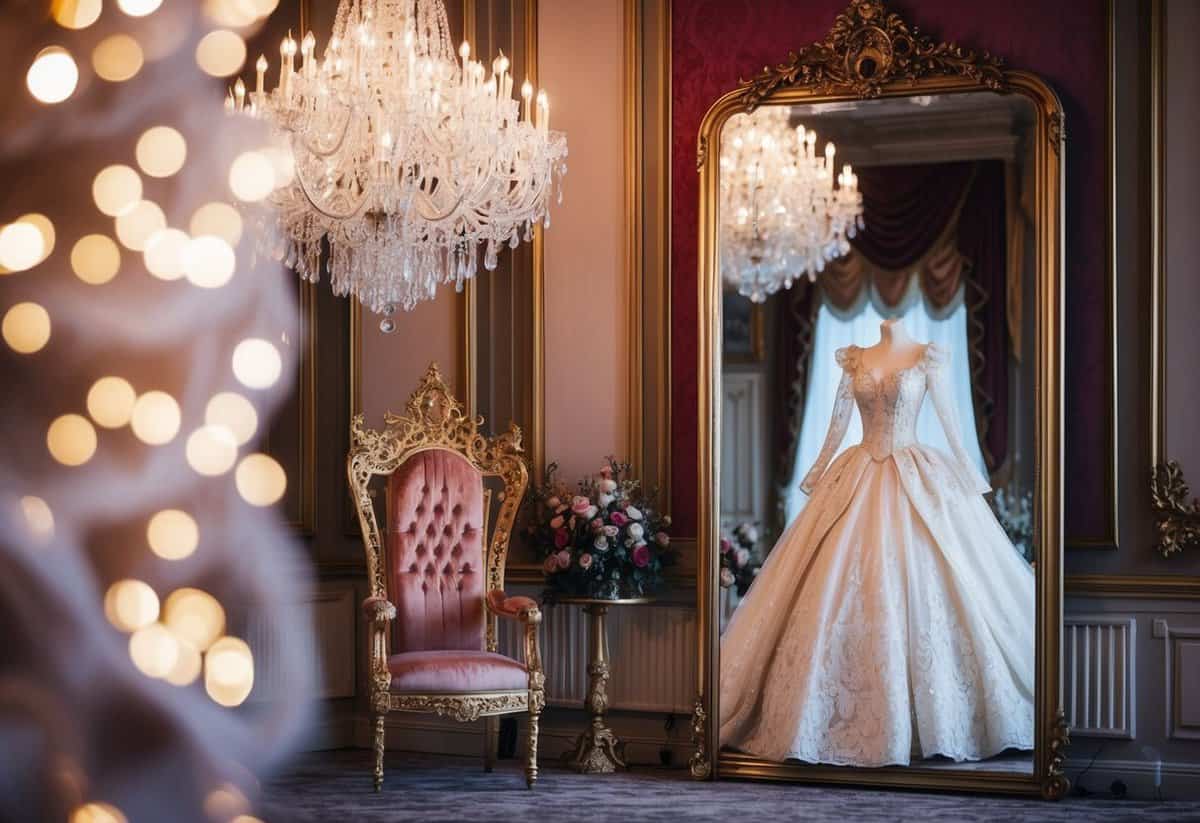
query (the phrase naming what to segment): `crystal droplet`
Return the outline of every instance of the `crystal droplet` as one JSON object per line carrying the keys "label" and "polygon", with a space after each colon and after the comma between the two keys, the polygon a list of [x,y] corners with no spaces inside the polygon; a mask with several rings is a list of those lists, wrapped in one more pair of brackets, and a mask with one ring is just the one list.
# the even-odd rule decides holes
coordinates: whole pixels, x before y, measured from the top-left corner
{"label": "crystal droplet", "polygon": [[385,317],[379,324],[380,329],[383,333],[388,334],[393,333],[396,328],[396,322],[390,317]]}

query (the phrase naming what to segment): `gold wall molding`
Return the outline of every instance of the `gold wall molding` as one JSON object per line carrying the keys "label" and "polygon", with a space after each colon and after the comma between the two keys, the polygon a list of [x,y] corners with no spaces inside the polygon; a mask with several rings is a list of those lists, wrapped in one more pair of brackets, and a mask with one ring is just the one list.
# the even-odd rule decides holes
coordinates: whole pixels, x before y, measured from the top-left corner
{"label": "gold wall molding", "polygon": [[[693,773],[728,776],[901,787],[1010,792],[1059,799],[1070,787],[1063,773],[1063,750],[1069,739],[1062,712],[1061,684],[1063,521],[1062,428],[1063,416],[1063,194],[1064,190],[1062,106],[1054,92],[1033,73],[1002,68],[998,59],[949,43],[932,43],[887,10],[881,0],[853,0],[824,41],[789,56],[789,61],[754,78],[715,101],[701,122],[697,146],[700,176],[698,303],[698,438],[697,445],[699,556],[696,581],[698,622],[697,689],[702,704]],[[719,412],[714,403],[721,364],[718,240],[719,141],[722,128],[732,116],[765,104],[796,105],[868,98],[960,93],[987,90],[1002,91],[1025,96],[1035,110],[1034,142],[1037,190],[1033,220],[1036,231],[1036,376],[1037,464],[1035,532],[1040,537],[1036,590],[1035,743],[1032,774],[973,771],[969,773],[919,767],[875,770],[787,764],[716,750],[719,737],[719,676],[718,499]]]}
{"label": "gold wall molding", "polygon": [[1178,461],[1171,460],[1155,466],[1151,484],[1151,496],[1158,529],[1158,542],[1155,548],[1165,557],[1182,552],[1185,548],[1200,549],[1200,500],[1192,498]]}
{"label": "gold wall molding", "polygon": [[642,61],[643,27],[642,0],[623,0],[623,18],[624,154],[626,245],[624,253],[624,262],[627,274],[626,286],[628,359],[626,369],[626,378],[628,397],[626,458],[640,475],[644,472],[642,411],[643,407],[643,219],[643,108],[644,102]]}
{"label": "gold wall molding", "polygon": [[1083,597],[1134,599],[1165,599],[1200,600],[1200,577],[1194,576],[1077,574],[1064,577],[1064,589],[1067,595]]}

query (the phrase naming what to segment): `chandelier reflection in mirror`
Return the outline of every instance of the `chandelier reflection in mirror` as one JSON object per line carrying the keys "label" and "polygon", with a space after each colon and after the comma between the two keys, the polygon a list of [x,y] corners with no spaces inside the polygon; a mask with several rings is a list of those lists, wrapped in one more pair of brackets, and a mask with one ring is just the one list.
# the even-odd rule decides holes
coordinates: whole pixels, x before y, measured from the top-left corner
{"label": "chandelier reflection in mirror", "polygon": [[769,106],[730,119],[722,133],[720,162],[721,266],[723,280],[754,302],[763,302],[767,297],[805,274],[813,281],[828,261],[844,255],[850,248],[848,240],[863,226],[862,201],[855,174],[847,163],[835,177],[835,145],[827,142],[823,156],[816,154],[817,134],[801,125],[791,127],[788,107]]}
{"label": "chandelier reflection in mirror", "polygon": [[509,60],[502,53],[492,62],[490,75],[465,41],[455,57],[442,0],[340,0],[332,36],[319,61],[311,31],[298,46],[291,34],[282,42],[278,86],[266,92],[267,59],[258,58],[256,90],[248,94],[241,79],[231,92],[227,107],[267,119],[285,145],[267,201],[276,214],[263,225],[266,247],[306,280],[319,281],[324,240],[328,243],[328,266],[333,293],[354,296],[372,311],[385,315],[380,325],[386,333],[395,329],[392,313],[434,298],[439,284],[453,283],[458,291],[477,271],[481,245],[485,270],[495,270],[502,248],[531,240],[535,223],[549,227],[549,199],[556,189],[560,201],[567,149],[565,135],[549,130],[549,101],[526,81],[521,88],[522,105],[513,98]]}

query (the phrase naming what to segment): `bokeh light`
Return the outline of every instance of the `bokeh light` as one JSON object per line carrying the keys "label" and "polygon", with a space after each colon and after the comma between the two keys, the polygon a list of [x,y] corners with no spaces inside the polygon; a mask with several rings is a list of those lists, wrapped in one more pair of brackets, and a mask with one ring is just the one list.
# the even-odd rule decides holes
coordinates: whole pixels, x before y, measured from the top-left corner
{"label": "bokeh light", "polygon": [[55,419],[47,430],[47,445],[52,457],[61,464],[68,466],[79,466],[89,461],[95,453],[97,446],[97,435],[95,429],[89,420],[79,414],[65,414]]}
{"label": "bokeh light", "polygon": [[132,579],[121,579],[109,586],[104,598],[104,612],[110,623],[119,630],[128,633],[152,624],[158,618],[160,607],[158,596],[148,584],[140,580]]}
{"label": "bokeh light", "polygon": [[65,28],[78,30],[90,26],[99,18],[102,8],[102,0],[55,0],[52,4],[52,14],[56,22]]}
{"label": "bokeh light", "polygon": [[141,441],[150,445],[162,445],[171,441],[178,433],[181,421],[180,407],[171,395],[162,391],[150,391],[139,396],[134,406],[130,424],[134,435]]}
{"label": "bokeh light", "polygon": [[213,396],[205,407],[205,423],[222,426],[228,429],[234,436],[238,445],[244,445],[252,439],[256,431],[258,418],[254,405],[246,397],[234,392],[222,392]]}
{"label": "bokeh light", "polygon": [[130,422],[137,396],[133,386],[125,379],[114,376],[106,376],[97,380],[88,391],[86,402],[88,411],[95,423],[101,427],[113,429],[122,427]]}
{"label": "bokeh light", "polygon": [[40,262],[49,254],[43,235],[34,223],[23,220],[18,220],[3,227],[0,231],[0,265],[13,272],[28,270]]}
{"label": "bokeh light", "polygon": [[118,809],[110,804],[101,802],[89,802],[77,807],[73,810],[69,819],[69,823],[128,823],[126,816]]}
{"label": "bokeh light", "polygon": [[195,552],[199,541],[199,530],[196,521],[186,512],[175,509],[166,509],[156,513],[150,518],[147,528],[147,541],[153,553],[162,559],[175,560],[186,558]]}
{"label": "bokeh light", "polygon": [[286,489],[287,480],[285,471],[277,461],[268,455],[258,453],[245,456],[238,465],[235,475],[235,485],[242,498],[251,505],[262,507],[273,505],[281,499]]}
{"label": "bokeh light", "polygon": [[257,202],[268,196],[275,187],[275,171],[270,159],[265,153],[257,151],[247,151],[239,155],[231,165],[229,176],[230,189],[238,199],[247,202]]}
{"label": "bokeh light", "polygon": [[242,235],[242,219],[236,208],[224,202],[214,201],[201,206],[192,216],[189,225],[189,231],[193,236],[212,235],[222,238],[232,247],[236,246]]}
{"label": "bokeh light", "polygon": [[197,45],[195,56],[196,62],[205,73],[217,77],[228,77],[240,71],[246,60],[246,44],[242,37],[236,33],[227,29],[218,29],[204,36]]}
{"label": "bokeh light", "polygon": [[189,235],[178,229],[166,228],[155,232],[146,241],[143,257],[147,271],[157,278],[170,281],[181,278],[184,274],[184,252],[190,242]]}
{"label": "bokeh light", "polygon": [[145,174],[157,178],[170,177],[179,171],[186,161],[187,147],[186,141],[180,132],[170,126],[156,126],[145,131],[138,140],[135,149],[135,155],[139,166]]}
{"label": "bokeh light", "polygon": [[126,165],[117,164],[106,167],[97,174],[93,181],[92,191],[95,204],[102,213],[112,217],[118,217],[133,210],[141,200],[143,191],[141,179],[135,170]]}
{"label": "bokeh light", "polygon": [[71,252],[70,260],[73,271],[80,280],[91,285],[101,285],[113,279],[119,271],[121,261],[119,247],[110,237],[100,234],[88,234],[77,241]]}
{"label": "bokeh light", "polygon": [[60,46],[50,46],[43,49],[37,54],[26,75],[26,86],[37,101],[48,104],[60,103],[70,97],[76,89],[79,78],[79,71],[74,59],[67,50]]}
{"label": "bokeh light", "polygon": [[252,691],[254,675],[253,657],[249,646],[239,638],[227,636],[219,639],[210,647],[205,657],[205,688],[210,698],[222,706],[233,707],[241,704]]}
{"label": "bokeh light", "polygon": [[224,426],[216,425],[204,425],[197,429],[188,437],[185,448],[187,462],[192,469],[203,476],[218,476],[227,472],[232,468],[237,458],[237,442],[232,432]]}
{"label": "bokeh light", "polygon": [[41,541],[46,541],[53,537],[54,531],[54,519],[51,509],[45,500],[36,496],[25,496],[20,499],[20,507],[30,534]]}
{"label": "bokeh light", "polygon": [[101,41],[94,49],[92,55],[93,68],[98,76],[109,82],[123,82],[135,77],[144,64],[144,54],[137,40],[126,34],[114,34]]}
{"label": "bokeh light", "polygon": [[205,288],[217,288],[226,284],[233,276],[236,266],[236,256],[229,244],[220,237],[212,235],[203,235],[192,239],[182,251],[181,256],[183,273],[192,284]]}
{"label": "bokeh light", "polygon": [[140,17],[148,15],[157,10],[162,5],[162,0],[117,0],[117,5],[125,14],[135,17]]}
{"label": "bokeh light", "polygon": [[148,240],[154,233],[166,228],[166,218],[160,207],[152,201],[142,199],[129,211],[117,217],[115,222],[117,238],[123,245],[134,251],[143,251]]}
{"label": "bokeh light", "polygon": [[49,341],[51,334],[51,323],[49,313],[41,305],[31,302],[22,302],[11,307],[0,322],[0,335],[15,352],[23,354],[31,354],[40,351]]}
{"label": "bokeh light", "polygon": [[259,338],[250,338],[240,342],[234,350],[232,358],[232,368],[235,376],[243,385],[253,389],[264,389],[270,387],[279,379],[282,369],[282,361],[278,349],[269,341]]}
{"label": "bokeh light", "polygon": [[136,630],[129,639],[129,654],[136,667],[146,676],[154,678],[165,678],[175,666],[179,656],[179,644],[166,627],[159,623],[152,623]]}
{"label": "bokeh light", "polygon": [[165,680],[172,685],[183,687],[194,683],[202,672],[203,664],[200,652],[193,644],[179,637],[177,633],[172,632],[176,647],[177,655],[175,664],[164,676]]}
{"label": "bokeh light", "polygon": [[181,588],[171,593],[164,602],[163,611],[163,621],[176,637],[184,640],[201,651],[208,649],[223,634],[225,626],[225,613],[219,602],[211,594],[195,588]]}

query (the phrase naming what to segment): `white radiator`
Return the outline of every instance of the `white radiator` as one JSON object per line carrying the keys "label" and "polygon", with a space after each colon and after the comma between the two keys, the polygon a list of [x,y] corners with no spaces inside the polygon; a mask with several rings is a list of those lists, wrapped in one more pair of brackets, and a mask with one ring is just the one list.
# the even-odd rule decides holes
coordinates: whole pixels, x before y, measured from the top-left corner
{"label": "white radiator", "polygon": [[1109,616],[1068,615],[1064,622],[1064,687],[1065,711],[1073,736],[1133,739],[1135,734],[1135,621],[1133,617]]}
{"label": "white radiator", "polygon": [[[610,663],[609,708],[659,713],[691,714],[696,688],[696,630],[694,610],[676,606],[611,606],[606,617]],[[582,706],[588,687],[587,665],[590,656],[588,618],[579,606],[560,605],[543,607],[542,654],[547,677],[547,699],[553,705]],[[522,639],[520,626],[510,621],[500,621],[500,651],[521,660]]]}

